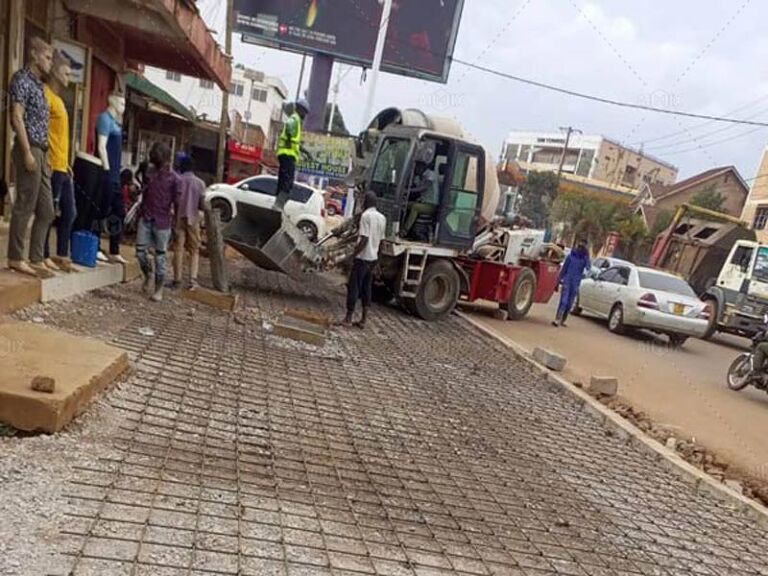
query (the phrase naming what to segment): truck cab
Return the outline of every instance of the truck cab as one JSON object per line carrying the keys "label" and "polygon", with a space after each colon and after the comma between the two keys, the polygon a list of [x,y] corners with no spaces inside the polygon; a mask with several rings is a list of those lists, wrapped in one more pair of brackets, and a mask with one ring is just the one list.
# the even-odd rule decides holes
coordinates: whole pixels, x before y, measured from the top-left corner
{"label": "truck cab", "polygon": [[743,336],[753,336],[763,324],[764,315],[768,312],[768,246],[749,240],[740,240],[735,242],[718,276],[714,286],[708,289],[702,298],[710,304],[710,335],[717,330]]}

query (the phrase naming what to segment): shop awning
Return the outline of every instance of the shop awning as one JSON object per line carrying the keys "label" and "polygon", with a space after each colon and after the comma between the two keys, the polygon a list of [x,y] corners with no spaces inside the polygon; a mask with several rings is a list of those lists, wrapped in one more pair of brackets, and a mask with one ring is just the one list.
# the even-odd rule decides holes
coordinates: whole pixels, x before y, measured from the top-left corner
{"label": "shop awning", "polygon": [[192,0],[98,0],[64,0],[68,10],[106,22],[124,46],[125,58],[128,62],[153,66],[195,77],[208,79],[218,84],[222,89],[227,90],[231,79],[231,60],[220,49]]}
{"label": "shop awning", "polygon": [[128,72],[125,77],[127,87],[161,104],[167,108],[172,112],[193,123],[195,118],[191,111],[168,93],[143,77],[133,72]]}

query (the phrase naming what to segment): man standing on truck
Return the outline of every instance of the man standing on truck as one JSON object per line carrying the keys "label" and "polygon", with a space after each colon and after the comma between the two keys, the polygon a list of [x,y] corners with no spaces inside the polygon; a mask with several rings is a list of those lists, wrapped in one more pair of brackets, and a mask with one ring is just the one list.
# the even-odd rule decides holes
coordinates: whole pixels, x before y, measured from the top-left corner
{"label": "man standing on truck", "polygon": [[591,269],[591,264],[586,242],[583,240],[579,240],[575,249],[572,250],[565,260],[560,271],[559,280],[561,295],[556,317],[552,323],[554,327],[565,326],[565,322],[569,314],[578,295],[582,279],[585,271]]}
{"label": "man standing on truck", "polygon": [[347,287],[347,313],[341,325],[350,327],[353,323],[353,316],[358,299],[362,300],[362,315],[361,320],[353,325],[363,329],[366,323],[368,312],[372,299],[373,270],[377,262],[380,244],[386,232],[386,217],[377,210],[378,199],[374,191],[368,191],[365,196],[363,210],[360,218],[359,229],[359,236],[354,255],[354,260]]}
{"label": "man standing on truck", "polygon": [[294,110],[284,125],[279,138],[277,153],[279,165],[276,200],[273,209],[282,211],[290,195],[291,190],[294,185],[296,166],[302,153],[306,153],[302,146],[302,140],[303,122],[309,112],[309,105],[305,99],[299,99],[294,106]]}

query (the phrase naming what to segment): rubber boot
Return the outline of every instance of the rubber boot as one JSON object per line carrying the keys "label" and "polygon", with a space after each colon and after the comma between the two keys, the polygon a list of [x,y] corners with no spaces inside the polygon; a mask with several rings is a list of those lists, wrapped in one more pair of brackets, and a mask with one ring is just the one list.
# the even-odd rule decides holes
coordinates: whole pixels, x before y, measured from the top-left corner
{"label": "rubber boot", "polygon": [[162,301],[163,297],[164,281],[164,277],[160,276],[155,276],[155,291],[151,297],[151,301],[158,302]]}

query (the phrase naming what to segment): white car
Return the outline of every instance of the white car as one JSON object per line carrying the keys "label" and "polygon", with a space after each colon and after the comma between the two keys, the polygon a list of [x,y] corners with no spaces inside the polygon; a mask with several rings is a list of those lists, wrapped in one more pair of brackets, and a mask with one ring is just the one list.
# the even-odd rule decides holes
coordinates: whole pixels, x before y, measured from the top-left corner
{"label": "white car", "polygon": [[631,262],[617,258],[609,257],[601,257],[594,259],[591,263],[591,270],[589,271],[589,275],[595,276],[613,266],[625,265],[634,266]]}
{"label": "white car", "polygon": [[708,331],[709,313],[705,303],[701,301],[686,281],[670,273],[626,263],[611,267],[594,277],[583,280],[573,313],[577,315],[586,312],[608,320],[608,327],[611,332],[622,334],[628,328],[641,328],[668,335],[672,346],[680,346],[690,337],[701,337]]}
{"label": "white car", "polygon": [[[229,222],[237,216],[237,203],[240,202],[270,209],[275,204],[277,189],[277,177],[268,175],[260,175],[245,179],[235,184],[216,184],[209,187],[206,192],[206,200],[210,202],[211,208],[219,211],[222,222]],[[304,184],[296,182],[283,211],[313,242],[326,234],[324,197],[321,191]]]}

